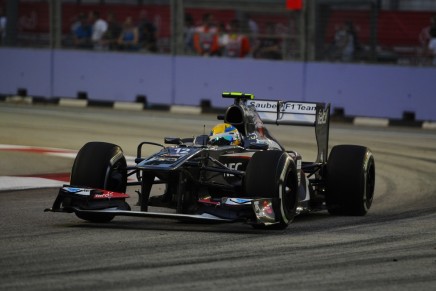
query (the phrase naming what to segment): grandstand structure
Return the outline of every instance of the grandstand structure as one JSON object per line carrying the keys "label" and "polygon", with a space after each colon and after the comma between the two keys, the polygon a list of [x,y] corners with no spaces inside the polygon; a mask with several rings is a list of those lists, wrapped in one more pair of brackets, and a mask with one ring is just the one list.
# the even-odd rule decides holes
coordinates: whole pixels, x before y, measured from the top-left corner
{"label": "grandstand structure", "polygon": [[[405,65],[429,65],[432,57],[420,41],[421,31],[430,25],[430,20],[436,13],[436,1],[426,0],[310,0],[302,1],[302,9],[292,10],[287,4],[289,0],[99,0],[0,0],[0,7],[3,7],[7,18],[6,34],[1,46],[57,48],[58,49],[74,49],[71,39],[71,27],[78,14],[98,10],[104,18],[113,11],[116,15],[117,19],[121,24],[128,15],[138,22],[141,11],[146,11],[149,19],[157,27],[158,54],[184,55],[189,53],[184,45],[184,38],[186,31],[185,16],[190,15],[194,21],[194,25],[200,25],[203,13],[213,13],[217,26],[224,27],[233,19],[238,19],[244,24],[241,28],[242,32],[248,35],[254,47],[259,38],[271,38],[279,40],[282,58],[286,61],[336,61],[331,49],[334,43],[337,28],[344,23],[350,23],[354,26],[359,47],[353,62],[386,63]],[[249,30],[248,21],[254,21],[257,25],[257,31]],[[273,31],[266,29],[271,23],[275,25]],[[147,53],[142,50],[137,53]]]}

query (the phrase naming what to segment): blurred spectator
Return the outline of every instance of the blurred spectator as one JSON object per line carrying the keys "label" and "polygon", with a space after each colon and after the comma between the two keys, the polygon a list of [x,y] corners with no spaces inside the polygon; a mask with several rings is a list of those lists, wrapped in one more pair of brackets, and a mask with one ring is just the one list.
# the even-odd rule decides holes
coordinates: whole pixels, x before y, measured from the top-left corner
{"label": "blurred spectator", "polygon": [[352,24],[350,22],[346,22],[339,26],[336,31],[334,38],[334,44],[337,55],[341,61],[348,62],[353,61],[354,57],[355,49],[355,40],[354,40]]}
{"label": "blurred spectator", "polygon": [[119,49],[122,50],[138,50],[139,48],[138,43],[139,45],[139,37],[138,28],[134,25],[131,17],[127,17],[123,25],[122,31],[119,37],[118,41]]}
{"label": "blurred spectator", "polygon": [[80,25],[81,27],[81,22],[84,17],[84,14],[83,13],[79,13],[75,18],[75,20],[72,24],[70,28],[72,34],[74,34],[76,30]]}
{"label": "blurred spectator", "polygon": [[430,18],[430,25],[427,26],[422,29],[419,35],[419,41],[422,47],[423,48],[427,48],[431,38],[430,34],[430,30],[432,27],[436,27],[436,16],[434,16]]}
{"label": "blurred spectator", "polygon": [[282,59],[281,44],[281,40],[279,36],[277,36],[275,28],[275,24],[269,21],[266,25],[266,31],[265,35],[258,37],[257,43],[253,49],[253,57],[259,59],[271,59],[278,60]]}
{"label": "blurred spectator", "polygon": [[436,65],[436,27],[432,27],[429,32],[430,39],[429,41],[428,48],[431,54],[432,58],[432,65]]}
{"label": "blurred spectator", "polygon": [[348,31],[348,32],[352,37],[354,51],[353,54],[353,58],[354,60],[360,58],[360,56],[363,52],[363,48],[360,42],[358,32],[358,28],[357,30],[355,26],[352,21],[347,21],[346,24]]}
{"label": "blurred spectator", "polygon": [[112,50],[116,49],[117,45],[117,42],[122,30],[121,26],[117,21],[114,13],[110,12],[109,12],[107,16],[108,28],[102,37],[101,44],[103,49],[107,49]]}
{"label": "blurred spectator", "polygon": [[257,24],[251,16],[252,15],[248,14],[246,15],[249,29],[250,33],[254,36],[256,36],[258,33],[258,26]]}
{"label": "blurred spectator", "polygon": [[188,54],[192,54],[194,51],[194,45],[193,40],[195,32],[195,29],[194,20],[191,14],[185,14],[184,31],[184,43],[185,53]]}
{"label": "blurred spectator", "polygon": [[92,23],[92,37],[91,37],[94,47],[94,49],[100,49],[102,48],[101,41],[104,34],[107,31],[108,27],[108,23],[100,17],[100,13],[98,11],[94,11],[89,14],[90,19],[90,23]]}
{"label": "blurred spectator", "polygon": [[71,46],[76,46],[75,44],[76,34],[76,30],[81,26],[81,22],[84,14],[83,13],[79,13],[79,14],[75,16],[74,20],[71,25],[70,28],[70,32],[68,42]]}
{"label": "blurred spectator", "polygon": [[229,33],[224,34],[222,41],[223,48],[222,49],[222,55],[226,57],[241,58],[245,57],[250,51],[250,43],[248,37],[240,32],[240,23],[238,19],[233,19],[230,24]]}
{"label": "blurred spectator", "polygon": [[90,25],[89,24],[88,20],[84,14],[80,14],[78,17],[78,23],[77,23],[72,26],[73,32],[73,41],[74,45],[76,48],[87,49],[92,48],[91,35],[92,37],[92,29]]}
{"label": "blurred spectator", "polygon": [[138,27],[139,39],[139,46],[146,51],[153,52],[157,52],[157,41],[156,32],[157,30],[155,26],[147,17],[147,12],[146,10],[142,10],[140,14],[140,18]]}
{"label": "blurred spectator", "polygon": [[212,14],[204,14],[203,17],[203,24],[195,29],[194,38],[193,37],[194,43],[194,48],[197,54],[205,56],[211,56],[219,54],[218,37],[217,29],[214,25],[214,19]]}
{"label": "blurred spectator", "polygon": [[229,28],[225,23],[221,22],[222,23],[219,23],[217,31],[218,37],[218,43],[219,51],[217,54],[218,56],[222,56],[223,52],[223,49],[226,43],[228,38]]}
{"label": "blurred spectator", "polygon": [[6,34],[6,15],[4,14],[4,10],[2,6],[0,6],[0,47],[4,42]]}
{"label": "blurred spectator", "polygon": [[258,36],[259,30],[258,25],[254,19],[252,18],[250,14],[246,14],[246,17],[248,28],[249,37],[250,43],[255,43],[256,40]]}
{"label": "blurred spectator", "polygon": [[432,53],[429,46],[430,41],[432,37],[431,38],[430,32],[432,28],[436,28],[436,15],[430,18],[430,25],[427,26],[422,29],[419,35],[419,43],[420,41],[421,49],[420,54],[424,63],[426,63],[428,59],[428,55],[431,55]]}

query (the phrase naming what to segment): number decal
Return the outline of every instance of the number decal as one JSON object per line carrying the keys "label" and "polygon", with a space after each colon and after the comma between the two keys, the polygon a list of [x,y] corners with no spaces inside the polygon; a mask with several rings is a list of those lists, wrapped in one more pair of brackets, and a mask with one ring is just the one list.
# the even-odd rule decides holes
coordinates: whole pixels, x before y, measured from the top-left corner
{"label": "number decal", "polygon": [[177,154],[184,155],[188,154],[190,151],[190,149],[186,148],[176,148],[175,151]]}

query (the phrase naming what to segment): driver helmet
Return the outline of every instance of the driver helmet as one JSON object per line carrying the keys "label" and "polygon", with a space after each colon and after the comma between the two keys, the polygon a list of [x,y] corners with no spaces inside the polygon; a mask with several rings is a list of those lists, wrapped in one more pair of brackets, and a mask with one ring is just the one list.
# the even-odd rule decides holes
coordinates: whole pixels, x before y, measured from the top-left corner
{"label": "driver helmet", "polygon": [[217,125],[213,127],[210,133],[209,143],[212,145],[241,145],[241,137],[238,131],[233,125],[225,123],[222,123]]}

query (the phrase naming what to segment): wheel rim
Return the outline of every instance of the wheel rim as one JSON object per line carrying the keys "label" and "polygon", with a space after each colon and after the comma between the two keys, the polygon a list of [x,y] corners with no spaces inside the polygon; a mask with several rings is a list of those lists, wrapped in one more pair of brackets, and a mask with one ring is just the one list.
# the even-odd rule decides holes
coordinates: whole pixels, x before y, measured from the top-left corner
{"label": "wheel rim", "polygon": [[108,170],[106,176],[104,188],[108,190],[110,190],[118,192],[125,192],[126,188],[126,163],[124,159],[119,159],[121,160],[116,161],[113,165],[108,167]]}
{"label": "wheel rim", "polygon": [[286,177],[285,184],[283,188],[282,203],[282,214],[284,222],[289,222],[293,220],[296,200],[296,195],[294,195],[295,187],[294,183],[293,174],[291,170],[287,175]]}

